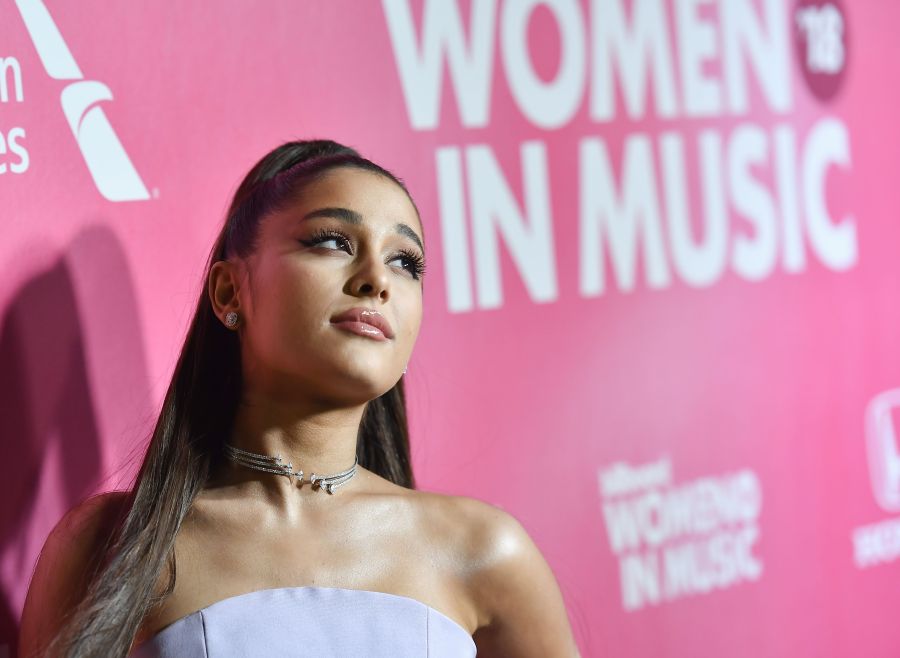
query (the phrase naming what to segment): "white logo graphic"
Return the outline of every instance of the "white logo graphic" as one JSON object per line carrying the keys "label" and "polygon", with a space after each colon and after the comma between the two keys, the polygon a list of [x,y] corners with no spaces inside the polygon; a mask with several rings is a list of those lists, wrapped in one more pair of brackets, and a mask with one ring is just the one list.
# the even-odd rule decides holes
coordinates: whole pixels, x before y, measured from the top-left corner
{"label": "white logo graphic", "polygon": [[46,72],[54,79],[76,80],[63,89],[61,96],[62,108],[90,173],[100,193],[109,201],[132,201],[149,199],[149,193],[123,147],[99,103],[113,99],[111,90],[101,82],[85,79],[42,0],[15,0],[18,8]]}
{"label": "white logo graphic", "polygon": [[807,38],[806,61],[809,71],[833,74],[842,70],[845,58],[843,39],[844,23],[841,13],[831,3],[820,7],[806,7],[797,12],[796,19],[801,30],[805,32]]}
{"label": "white logo graphic", "polygon": [[755,472],[748,468],[713,476],[704,476],[676,484],[672,482],[672,464],[668,457],[656,461],[635,465],[619,462],[598,471],[598,481],[610,547],[619,560],[622,604],[624,611],[629,612],[691,596],[702,595],[760,579],[763,571],[762,559],[753,551],[760,539],[759,519],[762,506],[762,486]]}
{"label": "white logo graphic", "polygon": [[[893,413],[900,413],[900,389],[892,389],[876,395],[867,405],[865,413],[865,432],[871,484],[875,500],[882,509],[888,512],[900,512],[900,453]],[[895,517],[853,529],[851,537],[856,567],[861,569],[889,563],[900,558],[900,517]]]}
{"label": "white logo graphic", "polygon": [[900,389],[893,389],[880,394],[871,400],[866,410],[866,439],[872,487],[875,499],[884,510],[890,512],[900,511],[900,454],[892,412],[900,413]]}

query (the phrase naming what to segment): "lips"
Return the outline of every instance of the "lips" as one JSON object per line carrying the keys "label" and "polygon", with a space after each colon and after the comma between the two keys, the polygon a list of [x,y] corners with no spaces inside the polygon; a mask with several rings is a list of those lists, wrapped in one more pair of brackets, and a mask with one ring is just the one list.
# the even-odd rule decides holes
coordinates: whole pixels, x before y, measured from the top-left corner
{"label": "lips", "polygon": [[[376,338],[379,331],[385,338],[390,339],[394,338],[394,332],[390,324],[382,314],[372,308],[355,307],[332,317],[330,322],[352,329],[356,328],[362,330],[359,332]],[[373,326],[378,332],[372,331]]]}

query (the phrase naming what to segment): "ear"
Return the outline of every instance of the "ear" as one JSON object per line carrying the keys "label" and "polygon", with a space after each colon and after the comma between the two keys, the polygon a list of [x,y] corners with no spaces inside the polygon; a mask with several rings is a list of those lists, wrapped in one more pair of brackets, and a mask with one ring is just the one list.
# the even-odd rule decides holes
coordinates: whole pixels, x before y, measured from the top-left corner
{"label": "ear", "polygon": [[224,323],[225,315],[231,311],[240,312],[239,291],[239,274],[237,265],[233,262],[221,260],[214,263],[210,270],[207,289],[214,313]]}

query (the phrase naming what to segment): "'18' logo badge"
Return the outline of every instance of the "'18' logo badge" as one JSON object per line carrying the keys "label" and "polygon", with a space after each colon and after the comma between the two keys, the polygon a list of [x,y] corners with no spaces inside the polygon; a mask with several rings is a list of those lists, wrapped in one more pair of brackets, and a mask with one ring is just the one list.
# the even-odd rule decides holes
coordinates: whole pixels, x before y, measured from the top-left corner
{"label": "'18' logo badge", "polygon": [[798,0],[793,14],[795,43],[798,60],[804,79],[811,93],[821,101],[827,101],[833,98],[840,88],[846,71],[848,50],[848,35],[846,14],[838,0]]}

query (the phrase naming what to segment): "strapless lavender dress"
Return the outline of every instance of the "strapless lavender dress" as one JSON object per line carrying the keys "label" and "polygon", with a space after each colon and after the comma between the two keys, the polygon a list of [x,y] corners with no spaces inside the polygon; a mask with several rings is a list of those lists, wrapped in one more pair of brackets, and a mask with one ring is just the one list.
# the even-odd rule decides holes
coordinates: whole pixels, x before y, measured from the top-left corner
{"label": "strapless lavender dress", "polygon": [[455,621],[430,606],[410,597],[365,590],[308,586],[259,590],[227,598],[175,621],[129,653],[130,658],[223,658],[259,656],[308,656],[318,658],[472,658],[476,656],[476,645],[467,631]]}

